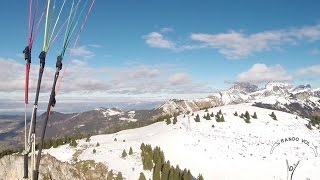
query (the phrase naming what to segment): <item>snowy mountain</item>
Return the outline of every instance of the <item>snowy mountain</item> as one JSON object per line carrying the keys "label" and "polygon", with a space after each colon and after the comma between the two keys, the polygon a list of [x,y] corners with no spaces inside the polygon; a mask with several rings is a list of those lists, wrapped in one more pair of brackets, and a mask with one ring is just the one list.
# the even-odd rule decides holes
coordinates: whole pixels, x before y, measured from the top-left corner
{"label": "snowy mountain", "polygon": [[163,114],[170,113],[168,114],[179,113],[185,113],[188,111],[196,111],[201,109],[232,104],[247,103],[257,106],[270,109],[274,109],[297,114],[302,116],[309,117],[313,115],[313,112],[320,111],[320,89],[312,89],[310,85],[300,85],[296,87],[286,83],[268,82],[265,87],[260,89],[256,86],[248,83],[238,83],[233,86],[229,89],[225,91],[216,92],[206,98],[193,100],[170,100],[157,108],[165,113]]}
{"label": "snowy mountain", "polygon": [[[77,147],[72,147],[68,144],[56,148],[52,148],[44,151],[45,159],[52,156],[62,163],[64,168],[65,164],[76,167],[85,162],[91,162],[89,169],[99,174],[101,179],[107,175],[101,171],[101,165],[105,165],[102,169],[113,170],[114,174],[120,171],[126,180],[137,180],[141,171],[145,174],[147,179],[152,178],[152,172],[148,170],[143,170],[140,147],[141,143],[150,144],[154,147],[159,146],[163,151],[165,156],[173,166],[178,165],[181,169],[185,168],[190,169],[195,177],[201,173],[206,180],[219,179],[254,180],[258,179],[265,180],[275,179],[280,180],[288,179],[286,160],[291,165],[300,161],[293,175],[294,179],[320,179],[320,158],[318,154],[320,145],[319,133],[319,126],[308,129],[306,125],[309,120],[289,113],[254,107],[249,104],[239,104],[212,108],[194,112],[194,116],[188,115],[178,115],[177,123],[168,125],[164,122],[159,122],[145,127],[122,131],[113,134],[92,136],[89,141],[85,139],[77,140]],[[202,117],[209,113],[217,114],[220,110],[226,122],[218,122],[212,117],[210,121],[201,118],[200,122],[193,121],[196,115]],[[5,178],[13,174],[19,178],[22,172],[16,171],[12,166],[0,168],[0,177]],[[247,112],[252,116],[256,111],[257,119],[250,117],[250,123],[246,123],[240,114]],[[128,153],[130,146],[133,150],[133,154],[123,158],[121,154],[125,149]],[[45,175],[55,178],[56,171],[48,171],[44,168]],[[16,155],[10,158],[0,160],[0,164],[6,161],[18,161]],[[270,116],[273,112],[276,116],[276,120]],[[235,111],[239,116],[234,116]],[[82,179],[75,176],[74,179]]]}

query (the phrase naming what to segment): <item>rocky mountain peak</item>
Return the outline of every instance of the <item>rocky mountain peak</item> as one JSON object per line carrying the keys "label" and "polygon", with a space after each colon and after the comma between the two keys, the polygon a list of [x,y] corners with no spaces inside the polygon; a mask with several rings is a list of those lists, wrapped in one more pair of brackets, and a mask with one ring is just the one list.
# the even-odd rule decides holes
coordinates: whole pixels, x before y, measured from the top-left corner
{"label": "rocky mountain peak", "polygon": [[234,84],[229,90],[236,90],[240,92],[242,92],[246,94],[258,91],[259,89],[257,85],[256,87],[256,85],[244,82],[238,82]]}
{"label": "rocky mountain peak", "polygon": [[288,83],[280,82],[268,82],[265,87],[267,90],[278,91],[276,90],[283,89],[287,89],[287,90],[293,87],[292,86],[292,85]]}
{"label": "rocky mountain peak", "polygon": [[307,90],[311,90],[311,85],[309,84],[305,85],[300,85],[294,88],[293,91],[298,91]]}

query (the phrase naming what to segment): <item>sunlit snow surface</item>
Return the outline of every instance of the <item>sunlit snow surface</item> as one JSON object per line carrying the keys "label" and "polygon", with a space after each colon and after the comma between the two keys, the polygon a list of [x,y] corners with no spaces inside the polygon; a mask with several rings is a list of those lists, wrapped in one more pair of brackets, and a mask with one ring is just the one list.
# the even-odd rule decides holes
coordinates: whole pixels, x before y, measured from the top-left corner
{"label": "sunlit snow surface", "polygon": [[[94,160],[97,162],[101,162],[114,171],[121,171],[124,177],[134,180],[138,179],[140,172],[144,172],[146,176],[152,179],[152,173],[148,171],[143,171],[140,153],[140,146],[142,142],[154,146],[160,146],[164,153],[166,158],[173,165],[178,164],[182,170],[184,168],[190,169],[195,177],[201,172],[205,179],[211,180],[215,179],[220,180],[254,180],[287,179],[287,160],[291,166],[301,160],[293,175],[293,179],[302,180],[308,179],[313,180],[320,180],[320,158],[315,156],[314,146],[320,147],[320,132],[316,129],[310,130],[306,128],[307,120],[301,118],[291,114],[275,111],[278,121],[273,120],[269,115],[273,111],[248,105],[241,104],[220,107],[209,109],[209,113],[213,112],[215,115],[221,108],[226,122],[218,123],[213,119],[208,121],[201,118],[201,122],[197,123],[192,119],[196,116],[191,117],[180,115],[176,125],[171,124],[167,126],[165,122],[156,123],[146,127],[135,129],[122,131],[115,134],[92,136],[90,143],[83,140],[78,141],[79,145],[76,149],[83,151],[78,158],[80,160]],[[72,157],[75,150],[67,145],[45,151],[60,160],[72,162]],[[233,115],[236,110],[239,114],[244,113],[247,109],[252,116],[255,111],[259,119],[252,119],[250,124],[245,123],[244,120]],[[299,141],[293,141],[281,143],[274,150],[272,154],[270,152],[274,144],[278,141],[284,140],[289,137],[298,137]],[[134,154],[124,159],[120,157],[124,148],[128,152],[130,147],[133,148]],[[303,139],[309,141],[309,146],[300,142]],[[205,111],[194,112],[202,117]],[[96,147],[97,141],[101,145]],[[96,153],[92,154],[95,148]],[[113,141],[116,137],[117,141]]]}

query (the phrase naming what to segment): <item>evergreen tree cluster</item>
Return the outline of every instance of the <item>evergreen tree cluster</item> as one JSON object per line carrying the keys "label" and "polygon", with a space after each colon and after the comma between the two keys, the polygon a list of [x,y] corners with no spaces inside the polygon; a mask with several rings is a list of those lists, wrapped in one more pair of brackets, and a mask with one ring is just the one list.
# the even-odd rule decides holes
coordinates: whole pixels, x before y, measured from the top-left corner
{"label": "evergreen tree cluster", "polygon": [[143,169],[145,170],[149,170],[151,171],[153,167],[153,150],[151,146],[152,145],[145,145],[143,142],[140,147],[141,151],[141,156],[143,165]]}
{"label": "evergreen tree cluster", "polygon": [[211,120],[211,117],[209,113],[206,114],[202,117],[207,120]]}
{"label": "evergreen tree cluster", "polygon": [[[256,112],[253,112],[255,113],[251,116],[248,111],[246,111],[245,114],[241,113],[241,115],[239,117],[243,119],[245,119],[243,120],[247,123],[251,123],[251,122],[250,120],[252,116],[253,119],[257,119],[258,118]],[[236,111],[235,113],[237,113]]]}
{"label": "evergreen tree cluster", "polygon": [[216,121],[219,122],[225,122],[223,114],[221,110],[221,108],[218,113],[217,111],[217,114],[215,116]]}
{"label": "evergreen tree cluster", "polygon": [[198,113],[195,118],[194,117],[195,122],[200,122],[200,117]]}
{"label": "evergreen tree cluster", "polygon": [[247,123],[251,123],[250,120],[250,115],[248,111],[246,111],[245,114],[241,113],[241,115],[239,117],[243,119],[245,119],[243,120]]}
{"label": "evergreen tree cluster", "polygon": [[[192,180],[193,178],[192,174],[191,174],[190,170],[185,169],[181,170],[178,165],[174,167],[174,166],[170,164],[170,161],[166,161],[164,155],[163,151],[158,146],[153,149],[152,149],[151,145],[145,145],[143,142],[140,147],[141,151],[141,156],[144,170],[153,170],[152,180]],[[145,176],[141,171],[140,175],[139,180],[145,180]],[[198,178],[199,180],[199,177],[203,179],[202,175],[199,175]]]}
{"label": "evergreen tree cluster", "polygon": [[157,118],[156,118],[155,122],[167,121],[165,120],[170,119],[173,118],[171,117],[173,116],[168,114],[166,115],[161,116]]}
{"label": "evergreen tree cluster", "polygon": [[[53,139],[49,139],[44,141],[43,145],[43,149],[48,149],[52,147],[57,147],[61,145],[68,144],[70,144],[70,146],[75,147],[77,146],[76,140],[85,138],[90,139],[91,136],[89,135],[77,134],[79,135],[69,136],[64,136],[63,138]],[[38,143],[36,146],[36,149],[38,149],[39,145]]]}
{"label": "evergreen tree cluster", "polygon": [[310,123],[313,124],[311,125],[316,127],[317,124],[319,129],[320,127],[320,116],[313,116],[311,119]]}
{"label": "evergreen tree cluster", "polygon": [[[70,136],[64,136],[63,138],[53,139],[48,139],[44,141],[43,145],[43,149],[49,149],[52,147],[56,148],[57,147],[61,145],[67,144],[71,144],[69,145],[75,147],[77,146],[76,140],[85,138],[90,139],[91,135],[87,134],[86,135],[82,134],[76,134],[78,135]],[[22,152],[22,149],[14,149],[16,150],[11,149],[7,149],[0,152],[0,158],[1,158],[6,155],[12,155],[13,153]],[[39,144],[36,144],[36,151],[39,147]]]}
{"label": "evergreen tree cluster", "polygon": [[[125,149],[124,149],[121,155],[122,158],[126,158],[128,155]],[[132,155],[133,153],[132,147],[130,147],[129,151],[129,155]]]}
{"label": "evergreen tree cluster", "polygon": [[0,152],[0,158],[1,158],[7,155],[11,155],[18,152],[18,150],[8,149],[6,150],[4,150]]}
{"label": "evergreen tree cluster", "polygon": [[167,120],[166,118],[166,123],[167,125],[171,124],[171,119],[169,117]]}
{"label": "evergreen tree cluster", "polygon": [[[177,116],[174,116],[173,120],[173,124],[176,124],[177,122]],[[184,115],[184,117],[185,117],[185,116]]]}
{"label": "evergreen tree cluster", "polygon": [[273,120],[277,120],[277,118],[274,112],[273,112],[270,114],[269,115]]}
{"label": "evergreen tree cluster", "polygon": [[114,175],[113,170],[109,171],[107,176],[107,180],[123,180],[123,177],[121,172],[118,172],[117,176],[115,178]]}
{"label": "evergreen tree cluster", "polygon": [[238,116],[237,110],[234,114],[234,116]]}
{"label": "evergreen tree cluster", "polygon": [[143,172],[141,172],[138,180],[146,180],[146,178]]}

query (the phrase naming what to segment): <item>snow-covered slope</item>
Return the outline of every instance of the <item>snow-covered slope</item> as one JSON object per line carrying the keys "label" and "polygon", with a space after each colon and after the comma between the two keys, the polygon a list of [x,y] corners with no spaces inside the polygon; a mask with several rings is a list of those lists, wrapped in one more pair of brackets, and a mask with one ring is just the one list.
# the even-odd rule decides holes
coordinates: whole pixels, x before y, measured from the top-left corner
{"label": "snow-covered slope", "polygon": [[[193,119],[198,113],[201,117],[208,112],[200,111],[194,112],[194,116],[186,116],[182,115],[178,116],[178,123],[168,125],[164,122],[160,122],[141,128],[122,131],[114,134],[93,136],[90,142],[79,139],[77,149],[66,145],[44,151],[61,160],[72,163],[76,153],[77,155],[77,160],[92,160],[103,163],[110,169],[121,172],[126,179],[134,180],[138,179],[139,173],[143,171],[147,178],[151,178],[152,172],[143,170],[140,155],[140,147],[141,143],[151,144],[154,147],[159,145],[164,152],[166,159],[170,161],[173,166],[177,164],[182,168],[188,168],[195,176],[202,172],[205,179],[254,180],[287,179],[287,173],[286,158],[291,165],[301,159],[301,161],[294,174],[294,179],[309,179],[313,180],[320,179],[320,160],[319,156],[315,157],[315,146],[320,147],[320,133],[318,129],[309,130],[305,125],[309,121],[288,113],[273,110],[278,120],[273,120],[269,115],[272,111],[265,109],[251,106],[247,104],[238,104],[209,109],[209,113],[213,112],[215,114],[221,109],[226,122],[219,123],[214,120],[205,120],[201,118],[201,122],[196,123]],[[247,124],[239,117],[232,115],[236,110],[239,115],[248,111],[252,116],[255,111],[259,119],[251,119],[251,123]],[[270,152],[273,146],[276,142],[289,137],[298,137],[300,141],[280,143],[274,150],[272,154]],[[128,151],[132,146],[134,154],[125,159],[121,158],[121,154],[124,148]],[[303,144],[301,139],[309,141],[309,145]],[[101,146],[95,146],[98,142]],[[96,153],[92,153],[95,148]]]}

